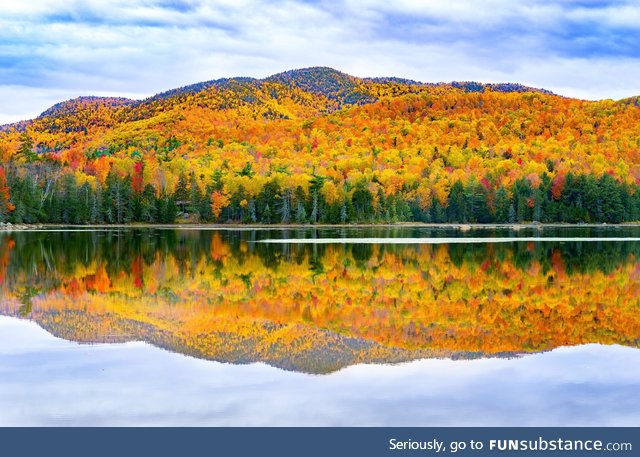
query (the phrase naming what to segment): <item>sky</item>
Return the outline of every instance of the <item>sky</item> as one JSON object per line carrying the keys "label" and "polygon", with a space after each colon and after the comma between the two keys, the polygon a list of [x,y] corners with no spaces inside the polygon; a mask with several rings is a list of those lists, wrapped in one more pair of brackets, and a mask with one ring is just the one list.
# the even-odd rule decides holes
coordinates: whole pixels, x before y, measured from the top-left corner
{"label": "sky", "polygon": [[637,426],[640,419],[640,351],[632,347],[592,344],[561,348],[521,357],[466,360],[426,359],[400,364],[358,364],[327,375],[313,375],[277,369],[261,363],[243,364],[220,363],[177,354],[140,342],[121,344],[80,344],[53,337],[33,322],[0,315],[0,426],[338,426],[450,426],[538,426],[556,427],[579,426]]}
{"label": "sky", "polygon": [[162,91],[202,81],[233,76],[265,77],[285,70],[325,65],[356,76],[396,76],[427,82],[453,81],[514,82],[548,89],[562,95],[587,99],[622,98],[640,94],[640,2],[636,0],[605,1],[595,0],[544,1],[540,0],[282,0],[0,0],[0,124],[31,118],[58,102],[83,95],[104,95],[143,98]]}

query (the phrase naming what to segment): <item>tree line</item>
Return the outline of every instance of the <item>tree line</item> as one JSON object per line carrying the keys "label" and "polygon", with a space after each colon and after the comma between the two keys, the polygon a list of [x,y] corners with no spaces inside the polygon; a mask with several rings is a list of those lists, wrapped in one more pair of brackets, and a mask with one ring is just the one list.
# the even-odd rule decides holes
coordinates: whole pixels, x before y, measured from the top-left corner
{"label": "tree line", "polygon": [[[328,202],[322,191],[326,178],[314,174],[307,188],[282,188],[276,179],[268,180],[256,195],[240,186],[230,194],[226,189],[220,172],[215,172],[209,184],[203,189],[194,173],[180,175],[176,187],[170,192],[150,184],[144,185],[137,175],[124,175],[112,170],[103,184],[84,180],[76,174],[52,164],[32,164],[19,167],[0,167],[0,222],[20,223],[106,224],[149,223],[173,223],[178,221],[209,223],[312,224],[424,222],[441,223],[519,223],[523,222],[616,223],[640,220],[640,187],[619,182],[610,175],[573,174],[559,175],[552,179],[545,172],[533,183],[530,177],[517,180],[509,187],[491,185],[472,176],[465,184],[460,179],[451,185],[444,205],[435,195],[426,203],[410,192],[387,195],[382,189],[362,180],[353,185],[345,184],[344,199]],[[374,194],[370,188],[378,188]]]}

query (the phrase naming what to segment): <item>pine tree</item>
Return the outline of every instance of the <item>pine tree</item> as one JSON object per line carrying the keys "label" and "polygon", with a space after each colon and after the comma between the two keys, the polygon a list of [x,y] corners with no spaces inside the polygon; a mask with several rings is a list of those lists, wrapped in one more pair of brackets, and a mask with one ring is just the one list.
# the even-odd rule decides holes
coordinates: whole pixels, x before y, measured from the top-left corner
{"label": "pine tree", "polygon": [[173,199],[179,207],[181,212],[186,212],[187,205],[190,201],[190,193],[188,189],[186,175],[183,173],[181,173],[178,180],[175,190],[173,194]]}
{"label": "pine tree", "polygon": [[495,221],[499,223],[506,223],[509,219],[509,214],[510,206],[510,201],[506,190],[504,186],[500,186],[496,193],[496,197],[495,204],[496,208],[495,215]]}
{"label": "pine tree", "polygon": [[314,223],[314,224],[318,222],[319,211],[318,198],[317,193],[313,193],[313,200],[311,216],[310,218],[312,223]]}
{"label": "pine tree", "polygon": [[281,221],[283,224],[287,224],[291,221],[290,212],[289,200],[287,196],[287,192],[286,192],[281,196],[282,201],[280,213],[281,213]]}
{"label": "pine tree", "polygon": [[99,182],[96,186],[95,192],[93,193],[92,198],[89,220],[92,224],[100,223],[104,222],[102,208],[102,190]]}
{"label": "pine tree", "polygon": [[147,184],[144,189],[141,195],[140,200],[140,220],[149,223],[153,223],[158,221],[158,210],[156,206],[155,189],[151,184]]}
{"label": "pine tree", "polygon": [[35,161],[39,159],[38,154],[34,150],[34,143],[32,139],[26,131],[21,134],[20,139],[20,144],[16,153],[17,156],[23,158],[25,162],[30,163]]}
{"label": "pine tree", "polygon": [[464,193],[464,187],[461,181],[459,180],[454,183],[451,189],[449,199],[449,205],[447,209],[449,223],[461,223],[468,222],[467,216],[466,201]]}
{"label": "pine tree", "polygon": [[189,187],[190,199],[190,203],[188,209],[189,213],[196,213],[200,219],[201,215],[199,211],[200,206],[203,195],[201,190],[196,176],[193,171],[190,175],[190,183]]}
{"label": "pine tree", "polygon": [[307,220],[306,211],[304,206],[304,202],[299,200],[297,204],[296,213],[295,219],[297,224],[303,224],[307,222]]}
{"label": "pine tree", "polygon": [[508,222],[511,223],[515,223],[516,221],[516,211],[514,206],[512,202],[509,206],[508,217]]}
{"label": "pine tree", "polygon": [[252,198],[248,203],[249,221],[250,219],[251,223],[255,223],[257,222],[257,218],[255,204],[255,202]]}
{"label": "pine tree", "polygon": [[539,188],[534,191],[534,202],[532,219],[534,222],[538,222],[542,221],[543,214],[542,213],[542,194]]}
{"label": "pine tree", "polygon": [[65,177],[63,183],[63,191],[62,200],[64,203],[62,206],[62,222],[66,224],[78,224],[78,211],[79,201],[78,190],[75,175],[68,173]]}
{"label": "pine tree", "polygon": [[599,179],[599,190],[602,197],[602,210],[603,222],[614,223],[618,223],[622,221],[622,217],[624,214],[624,208],[622,205],[622,201],[619,187],[613,176],[606,174]]}
{"label": "pine tree", "polygon": [[263,211],[263,218],[262,222],[265,224],[271,224],[271,210],[269,204],[266,204],[266,205]]}
{"label": "pine tree", "polygon": [[89,221],[90,208],[91,202],[91,198],[92,190],[90,185],[86,182],[82,184],[79,190],[78,197],[78,207],[76,217],[78,223],[85,224]]}

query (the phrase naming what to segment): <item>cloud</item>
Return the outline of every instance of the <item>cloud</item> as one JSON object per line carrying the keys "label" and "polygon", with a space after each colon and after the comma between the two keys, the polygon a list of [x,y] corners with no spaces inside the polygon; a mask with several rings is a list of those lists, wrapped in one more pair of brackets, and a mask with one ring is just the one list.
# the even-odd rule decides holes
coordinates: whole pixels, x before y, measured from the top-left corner
{"label": "cloud", "polygon": [[328,426],[634,426],[640,419],[640,351],[631,347],[598,345],[594,344],[562,348],[512,359],[498,358],[467,360],[428,359],[395,365],[356,365],[328,375],[316,376],[280,370],[261,364],[237,365],[207,361],[172,353],[140,343],[85,345],[53,338],[33,323],[0,315],[0,426]]}
{"label": "cloud", "polygon": [[44,110],[55,96],[66,94],[126,94],[141,97],[195,82],[229,76],[262,77],[288,69],[319,65],[330,66],[360,76],[399,76],[425,81],[475,80],[487,82],[515,81],[546,88],[565,95],[587,98],[619,98],[640,93],[640,82],[631,76],[640,72],[640,4],[629,1],[458,0],[454,1],[380,0],[305,1],[283,0],[270,1],[138,0],[102,0],[74,1],[34,0],[27,2],[4,2],[0,15],[0,93],[15,92],[21,108],[9,104],[7,99],[0,106],[0,121],[15,120]]}

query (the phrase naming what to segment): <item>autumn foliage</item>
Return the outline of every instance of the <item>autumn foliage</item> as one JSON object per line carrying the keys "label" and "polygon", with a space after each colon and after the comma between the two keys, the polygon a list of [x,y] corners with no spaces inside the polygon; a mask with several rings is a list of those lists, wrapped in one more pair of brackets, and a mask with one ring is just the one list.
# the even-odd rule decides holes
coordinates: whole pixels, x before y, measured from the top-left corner
{"label": "autumn foliage", "polygon": [[4,168],[0,166],[0,218],[5,217],[12,211],[16,208],[10,200],[10,190],[8,185]]}
{"label": "autumn foliage", "polygon": [[[537,352],[561,346],[590,343],[638,345],[640,318],[637,309],[640,298],[640,246],[637,242],[525,243],[462,245],[306,245],[296,244],[274,245],[256,242],[256,232],[180,231],[121,231],[116,238],[100,233],[4,235],[0,241],[0,313],[29,316],[63,337],[81,341],[108,341],[114,334],[126,339],[141,339],[178,351],[216,360],[237,361],[260,360],[291,367],[343,348],[350,356],[337,364],[371,360],[385,361],[447,355],[459,357]],[[47,262],[48,268],[33,267]]]}
{"label": "autumn foliage", "polygon": [[[515,84],[484,85],[475,83],[425,84],[405,80],[357,78],[323,67],[282,73],[263,80],[241,78],[212,81],[181,88],[140,101],[109,98],[87,97],[60,103],[36,119],[1,128],[0,139],[1,156],[13,163],[10,186],[16,190],[11,202],[24,201],[20,213],[11,217],[53,222],[110,222],[103,192],[112,174],[132,189],[131,206],[142,207],[145,187],[157,200],[144,213],[131,207],[132,220],[160,220],[155,214],[165,212],[165,219],[171,219],[171,198],[182,213],[198,214],[200,221],[277,222],[298,220],[306,222],[356,222],[416,220],[443,222],[470,211],[469,220],[507,221],[511,204],[518,220],[554,220],[567,214],[569,222],[640,220],[640,107],[635,99],[590,101],[567,98]],[[564,181],[592,178],[598,188],[581,190],[587,198],[620,200],[625,213],[615,217],[584,210]],[[84,219],[66,220],[52,202],[70,198],[84,183],[101,198],[92,221],[89,208]],[[448,209],[453,200],[462,198],[450,193],[459,181],[468,210]],[[181,178],[187,186],[189,201],[175,197]],[[47,195],[35,208],[22,194]],[[228,195],[226,206],[211,201],[212,196]],[[40,177],[32,185],[27,175]],[[507,210],[496,205],[502,198]],[[617,186],[613,191],[607,177]]]}

